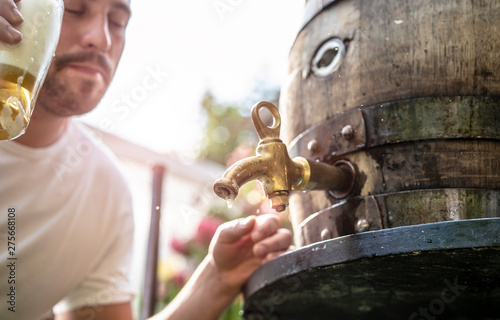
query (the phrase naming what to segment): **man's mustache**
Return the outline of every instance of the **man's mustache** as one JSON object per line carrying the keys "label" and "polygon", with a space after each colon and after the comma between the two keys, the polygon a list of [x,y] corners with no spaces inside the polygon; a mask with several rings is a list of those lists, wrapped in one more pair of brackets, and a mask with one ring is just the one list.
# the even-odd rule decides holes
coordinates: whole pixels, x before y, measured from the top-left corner
{"label": "man's mustache", "polygon": [[56,56],[54,59],[54,64],[55,68],[59,71],[67,65],[75,62],[79,63],[80,62],[89,62],[96,63],[108,75],[110,75],[113,69],[111,63],[108,58],[104,55],[100,53],[88,52],[80,52],[78,53],[74,53],[64,54],[60,56]]}

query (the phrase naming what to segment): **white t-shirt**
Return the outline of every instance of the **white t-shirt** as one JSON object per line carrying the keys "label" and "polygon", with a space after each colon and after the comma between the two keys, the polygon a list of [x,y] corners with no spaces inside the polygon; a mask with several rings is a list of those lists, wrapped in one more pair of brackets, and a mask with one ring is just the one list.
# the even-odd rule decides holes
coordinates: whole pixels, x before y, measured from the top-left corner
{"label": "white t-shirt", "polygon": [[[131,301],[133,295],[129,279],[129,268],[132,254],[133,234],[133,220],[131,194],[124,177],[118,168],[116,160],[107,149],[80,124],[72,121],[65,135],[54,144],[46,148],[30,148],[15,142],[0,141],[0,319],[40,319],[54,307],[54,313],[64,312],[83,306],[97,306],[90,311],[98,314],[101,305]],[[91,314],[86,314],[89,318],[93,318]]]}

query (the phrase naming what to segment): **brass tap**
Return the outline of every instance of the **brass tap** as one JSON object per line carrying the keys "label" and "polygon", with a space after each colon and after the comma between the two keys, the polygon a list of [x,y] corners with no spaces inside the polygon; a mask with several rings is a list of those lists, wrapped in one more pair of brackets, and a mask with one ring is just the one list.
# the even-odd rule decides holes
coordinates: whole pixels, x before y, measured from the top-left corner
{"label": "brass tap", "polygon": [[[280,133],[281,119],[278,109],[271,103],[263,101],[256,104],[252,109],[252,120],[259,136],[260,140],[256,150],[256,156],[240,160],[229,167],[221,178],[214,183],[214,190],[217,195],[228,202],[232,202],[238,194],[240,187],[249,181],[256,180],[260,181],[267,197],[271,200],[272,208],[279,212],[285,210],[288,205],[288,196],[292,190],[333,190],[347,195],[351,190],[354,184],[355,171],[353,167],[342,161],[342,165],[332,165],[321,162],[311,161],[301,157],[290,158],[286,146],[279,138]],[[265,125],[261,119],[259,112],[262,107],[269,110],[273,117],[273,124],[269,126]]]}

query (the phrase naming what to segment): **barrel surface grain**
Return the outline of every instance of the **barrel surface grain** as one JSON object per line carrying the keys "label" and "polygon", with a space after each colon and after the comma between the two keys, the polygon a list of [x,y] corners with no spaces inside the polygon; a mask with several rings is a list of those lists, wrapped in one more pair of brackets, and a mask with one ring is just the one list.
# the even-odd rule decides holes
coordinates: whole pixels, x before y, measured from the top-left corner
{"label": "barrel surface grain", "polygon": [[[289,77],[283,88],[280,102],[283,138],[295,155],[330,163],[340,160],[349,160],[358,172],[354,193],[340,200],[330,193],[317,191],[292,194],[290,201],[290,212],[298,245],[363,231],[440,221],[499,216],[500,188],[500,50],[500,1],[445,0],[427,1],[338,0],[323,9],[306,24],[298,34],[290,53]],[[356,144],[346,142],[339,129],[351,124],[358,138]],[[303,148],[312,139],[322,142],[316,155]],[[322,51],[332,38],[343,46],[339,49]],[[328,69],[328,63],[337,64],[334,71],[326,74],[316,71]],[[365,208],[376,208],[376,214],[371,213]],[[405,206],[397,205],[404,198]],[[341,229],[337,221],[344,221]]]}

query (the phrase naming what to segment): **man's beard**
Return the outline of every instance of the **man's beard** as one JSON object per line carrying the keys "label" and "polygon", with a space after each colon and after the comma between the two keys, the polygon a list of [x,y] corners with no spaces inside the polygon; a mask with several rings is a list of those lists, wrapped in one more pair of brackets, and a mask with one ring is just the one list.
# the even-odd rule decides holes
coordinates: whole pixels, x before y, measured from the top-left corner
{"label": "man's beard", "polygon": [[[73,80],[66,77],[60,77],[59,72],[68,65],[67,64],[72,62],[89,61],[95,59],[104,70],[111,72],[111,65],[107,59],[91,53],[82,53],[78,54],[68,54],[61,57],[56,57],[43,85],[40,91],[37,104],[46,111],[56,116],[65,117],[84,114],[93,110],[97,105],[105,92],[105,89],[96,89],[97,83],[91,80],[83,79],[78,79],[80,85],[75,89],[75,85],[68,85],[67,82]],[[103,92],[96,91],[100,90]]]}
{"label": "man's beard", "polygon": [[93,90],[96,84],[92,81],[88,80],[83,80],[79,88],[78,92],[74,92],[59,79],[56,75],[55,77],[47,77],[47,78],[39,94],[37,101],[38,105],[54,115],[64,117],[84,114],[95,108],[99,101],[89,101],[88,97]]}

